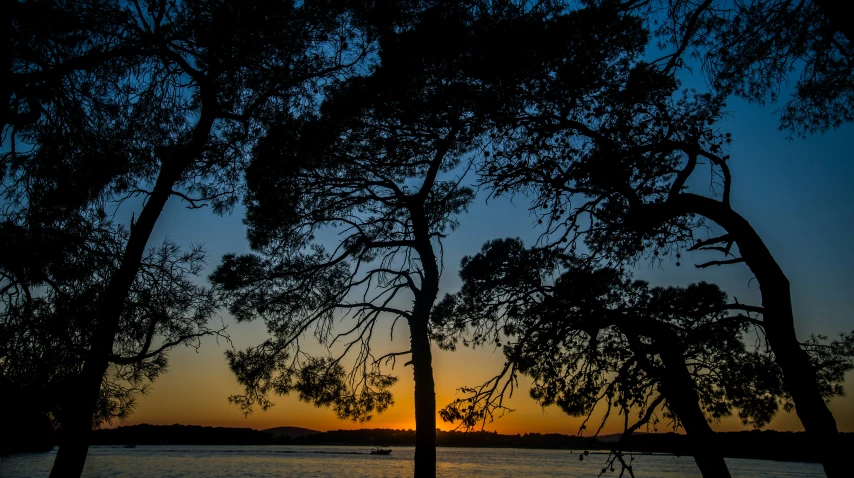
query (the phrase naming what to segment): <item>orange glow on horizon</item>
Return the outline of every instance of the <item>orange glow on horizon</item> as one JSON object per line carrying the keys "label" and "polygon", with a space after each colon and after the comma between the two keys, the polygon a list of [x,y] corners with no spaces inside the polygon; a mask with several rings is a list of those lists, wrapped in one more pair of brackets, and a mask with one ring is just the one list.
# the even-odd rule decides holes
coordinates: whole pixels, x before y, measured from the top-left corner
{"label": "orange glow on horizon", "polygon": [[[399,366],[394,370],[400,381],[393,388],[396,403],[388,410],[363,423],[339,420],[331,409],[321,408],[299,401],[295,396],[274,397],[275,405],[266,412],[257,410],[245,417],[238,407],[227,402],[227,396],[242,392],[228,368],[221,350],[214,346],[202,348],[198,353],[191,349],[179,349],[172,353],[170,371],[154,383],[150,394],[140,398],[136,411],[124,424],[115,423],[111,426],[142,424],[168,425],[177,424],[263,429],[284,426],[296,426],[320,431],[368,428],[415,429],[414,417],[413,384],[410,368]],[[567,416],[556,407],[542,408],[528,396],[529,382],[523,378],[506,405],[514,411],[486,425],[485,430],[506,434],[547,433],[577,434],[583,419]],[[434,351],[434,371],[438,409],[454,400],[457,388],[464,385],[472,385],[492,377],[503,363],[502,356],[486,351],[460,350],[454,353]],[[854,432],[854,401],[849,394],[830,403],[840,431]],[[780,411],[767,429],[790,431],[803,430],[796,414]],[[748,430],[736,416],[712,426],[718,431]],[[604,435],[622,432],[623,416],[613,416],[600,433]],[[588,422],[584,435],[592,435],[598,426],[600,413]],[[446,431],[454,429],[456,425],[443,422],[437,417],[437,428]],[[847,376],[849,387],[854,379],[853,372]],[[661,425],[659,433],[671,430]]]}

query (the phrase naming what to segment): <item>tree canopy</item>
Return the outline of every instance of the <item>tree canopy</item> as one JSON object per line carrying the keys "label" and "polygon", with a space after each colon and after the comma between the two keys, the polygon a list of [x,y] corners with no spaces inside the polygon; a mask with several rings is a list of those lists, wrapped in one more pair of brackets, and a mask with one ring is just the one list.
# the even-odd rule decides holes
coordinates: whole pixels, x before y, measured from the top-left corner
{"label": "tree canopy", "polygon": [[556,405],[571,416],[585,417],[578,433],[584,432],[594,412],[604,413],[593,436],[598,435],[613,412],[623,416],[625,436],[640,428],[659,430],[659,422],[667,417],[674,428],[684,427],[692,441],[694,457],[704,476],[729,476],[707,421],[717,421],[737,411],[743,422],[760,428],[773,417],[783,394],[779,372],[766,346],[747,347],[743,340],[756,331],[756,321],[744,315],[733,315],[724,293],[714,285],[702,283],[683,288],[654,288],[617,269],[604,267],[549,249],[526,249],[518,239],[488,241],[478,255],[464,258],[461,266],[462,290],[441,300],[432,319],[437,323],[435,336],[443,348],[454,348],[461,339],[465,345],[502,348],[506,361],[501,373],[480,386],[463,388],[464,396],[442,410],[442,418],[469,427],[485,423],[505,411],[504,400],[515,390],[517,374],[525,374],[535,380],[529,394],[542,405]]}
{"label": "tree canopy", "polygon": [[[51,417],[59,428],[65,423],[69,403],[62,398],[77,393],[77,380],[92,340],[94,325],[91,318],[111,278],[118,270],[122,244],[128,231],[104,221],[79,221],[36,233],[6,223],[3,227],[4,248],[8,253],[0,268],[3,294],[0,321],[0,384],[10,400],[28,403],[29,407]],[[223,328],[211,327],[209,323],[218,305],[210,290],[192,281],[204,265],[204,252],[198,247],[184,253],[173,243],[167,241],[158,246],[149,248],[142,258],[140,272],[132,286],[125,304],[113,354],[109,357],[112,367],[104,376],[92,424],[96,426],[127,418],[133,410],[138,393],[146,391],[149,383],[166,370],[168,349],[177,345],[197,346],[200,336],[222,334]]]}
{"label": "tree canopy", "polygon": [[794,1],[790,0],[705,0],[649,1],[626,0],[618,3],[623,11],[633,15],[642,15],[659,41],[658,46],[662,53],[656,64],[667,69],[698,66],[712,88],[722,96],[735,95],[761,104],[781,102],[780,128],[802,135],[834,129],[854,119],[854,73],[851,62],[854,51],[854,30],[844,20],[844,9],[836,2],[825,0]]}
{"label": "tree canopy", "polygon": [[[432,315],[434,338],[443,349],[454,349],[461,342],[466,346],[502,349],[506,362],[500,373],[481,385],[463,387],[463,396],[441,410],[442,419],[469,428],[485,424],[508,410],[503,403],[515,390],[517,373],[532,377],[531,397],[543,405],[556,405],[569,415],[584,417],[579,433],[586,429],[595,411],[602,414],[594,436],[602,429],[613,412],[624,417],[624,435],[639,429],[659,430],[663,419],[669,419],[669,426],[686,428],[695,458],[705,477],[729,475],[709,424],[736,413],[745,425],[761,428],[767,424],[782,405],[791,410],[791,397],[783,383],[783,376],[764,338],[763,322],[752,317],[751,307],[731,302],[717,286],[701,283],[683,287],[652,287],[624,272],[550,249],[538,248],[526,249],[518,238],[489,241],[478,255],[462,259],[460,274],[464,284],[459,292],[445,296]],[[815,370],[821,370],[820,388],[825,399],[844,394],[841,385],[845,373],[853,368],[854,335],[830,343],[814,338],[804,344]],[[611,457],[612,463],[622,457],[618,452]]]}
{"label": "tree canopy", "polygon": [[[185,276],[199,272],[203,257],[198,249],[184,255],[171,245],[150,249],[146,246],[166,202],[174,196],[194,209],[208,205],[218,213],[229,209],[235,202],[246,154],[270,120],[295,113],[312,102],[312,85],[337,72],[343,72],[363,57],[365,49],[351,13],[335,2],[214,2],[70,2],[67,8],[47,2],[17,2],[11,18],[13,48],[9,49],[11,89],[5,90],[2,169],[5,201],[4,223],[22,232],[10,238],[34,237],[39,245],[56,240],[45,231],[77,232],[66,225],[81,220],[111,228],[111,242],[97,243],[96,253],[110,258],[112,268],[92,280],[103,281],[81,329],[89,338],[72,355],[80,360],[72,393],[63,397],[63,441],[53,473],[57,476],[79,475],[83,468],[87,439],[106,370],[143,366],[150,350],[148,322],[140,320],[140,281],[163,294],[160,315],[181,307],[196,307],[184,294],[195,295],[196,285]],[[44,255],[23,256],[38,262],[26,266],[41,273],[42,280],[64,273]],[[154,335],[163,334],[161,345],[185,334],[161,324]],[[166,284],[149,273],[166,266]],[[48,11],[43,21],[34,21],[33,11]],[[183,287],[189,288],[172,298],[166,291]],[[86,236],[61,240],[85,243]],[[76,21],[62,23],[67,11]],[[60,321],[73,317],[51,312]],[[75,253],[70,247],[57,255]],[[26,321],[24,327],[39,323]]]}

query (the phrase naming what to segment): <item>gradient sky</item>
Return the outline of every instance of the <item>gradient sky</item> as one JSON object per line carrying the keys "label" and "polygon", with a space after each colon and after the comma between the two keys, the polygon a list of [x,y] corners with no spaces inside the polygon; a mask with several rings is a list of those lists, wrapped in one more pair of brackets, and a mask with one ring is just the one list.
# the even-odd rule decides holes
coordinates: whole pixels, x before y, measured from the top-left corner
{"label": "gradient sky", "polygon": [[[802,340],[812,333],[834,336],[837,332],[854,330],[854,251],[854,192],[851,187],[854,171],[854,125],[804,139],[787,140],[787,134],[777,129],[778,119],[774,106],[760,107],[735,100],[730,102],[731,118],[720,127],[732,133],[733,207],[753,224],[791,280],[798,335]],[[180,347],[172,352],[169,372],[154,383],[148,396],[142,397],[128,423],[185,424],[262,428],[278,426],[298,426],[321,430],[348,428],[414,428],[412,371],[398,363],[395,372],[401,379],[394,389],[396,405],[367,424],[339,421],[330,409],[319,409],[290,397],[275,398],[276,405],[267,412],[257,411],[245,419],[238,408],[227,403],[227,396],[242,391],[227,367],[223,354],[228,344],[207,339],[199,351]],[[482,194],[445,243],[444,271],[440,294],[456,291],[460,284],[456,273],[462,256],[476,253],[487,239],[511,236],[521,237],[531,245],[538,234],[524,198],[485,202]],[[209,253],[209,273],[223,254],[249,252],[240,210],[221,218],[206,211],[188,210],[175,198],[169,201],[151,243],[155,243],[167,236],[180,244],[202,243]],[[663,267],[637,266],[635,276],[657,285],[684,285],[701,280],[717,283],[742,303],[760,304],[757,284],[743,264],[699,271],[690,264],[700,262],[700,257],[688,257],[681,268],[667,262]],[[459,386],[480,383],[499,371],[504,358],[496,350],[461,350],[451,353],[434,350],[434,369],[438,407],[452,401]],[[517,410],[486,427],[504,433],[544,432],[575,434],[582,420],[566,416],[555,407],[543,409],[528,397],[527,382],[523,380],[508,406]],[[236,348],[257,344],[267,336],[263,322],[237,324],[224,312],[222,316]],[[830,406],[842,431],[854,432],[854,398],[848,397],[835,399]],[[796,415],[781,412],[768,428],[783,430],[802,430]],[[380,347],[391,351],[408,349],[408,337],[403,327],[399,327],[393,344],[381,339]],[[714,426],[719,430],[736,430],[744,428],[735,417]],[[612,420],[603,433],[621,432],[622,420]],[[694,192],[708,193],[707,185],[693,184]],[[848,388],[854,386],[854,373],[847,376]],[[439,421],[442,430],[453,427]]]}

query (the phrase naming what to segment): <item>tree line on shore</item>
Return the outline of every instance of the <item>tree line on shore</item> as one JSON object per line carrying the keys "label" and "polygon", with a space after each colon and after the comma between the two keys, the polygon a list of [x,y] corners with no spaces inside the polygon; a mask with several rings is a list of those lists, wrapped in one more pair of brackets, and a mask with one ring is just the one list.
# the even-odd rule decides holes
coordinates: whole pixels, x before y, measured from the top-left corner
{"label": "tree line on shore", "polygon": [[[265,430],[177,425],[133,425],[95,431],[92,445],[162,445],[272,445],[317,446],[415,446],[415,430],[381,429],[338,430],[310,433],[300,436],[277,436]],[[636,453],[667,453],[683,456],[692,456],[692,450],[687,435],[672,433],[640,433],[627,436],[586,437],[554,433],[503,434],[485,431],[436,431],[437,446],[444,447],[559,449],[581,454],[586,450],[612,451],[617,447]],[[820,462],[820,457],[810,445],[805,432],[755,431],[717,432],[722,444],[721,451],[725,457],[808,462]],[[854,433],[841,433],[842,446],[854,445]]]}
{"label": "tree line on shore", "polygon": [[[6,8],[2,119],[2,215],[0,219],[0,409],[25,408],[61,429],[62,440],[51,477],[80,476],[97,426],[130,416],[137,398],[167,367],[168,352],[176,346],[199,346],[204,336],[228,336],[214,318],[223,309],[239,321],[264,320],[270,337],[256,346],[227,352],[228,363],[245,392],[228,399],[247,412],[272,406],[273,395],[297,394],[301,400],[332,408],[339,418],[363,421],[393,405],[394,366],[399,359],[415,376],[415,476],[436,476],[436,404],[432,349],[464,346],[500,349],[506,364],[485,384],[464,386],[464,396],[440,409],[441,419],[474,429],[506,411],[504,400],[521,373],[533,378],[532,398],[585,419],[582,429],[601,430],[605,423],[589,423],[595,408],[624,420],[626,441],[635,430],[680,427],[703,476],[728,476],[722,443],[709,424],[735,414],[746,424],[761,429],[781,408],[796,411],[810,439],[810,449],[829,477],[848,476],[845,448],[827,401],[842,394],[843,375],[854,366],[854,334],[834,340],[797,338],[789,279],[759,233],[730,203],[734,175],[729,144],[738,138],[720,128],[728,97],[772,102],[789,77],[797,84],[780,112],[780,126],[794,135],[818,134],[854,120],[854,34],[831,1],[742,2],[627,0],[337,1],[15,0]],[[526,200],[541,236],[535,245],[496,237],[460,265],[461,290],[440,298],[444,241],[466,217],[469,206],[485,196]],[[223,214],[243,203],[251,253],[225,255],[203,285],[206,259],[204,248],[150,240],[168,200]],[[627,268],[640,262],[682,264],[691,251],[715,258],[695,265],[701,269],[742,264],[756,277],[763,304],[739,304],[713,283],[658,288],[634,279]],[[377,356],[375,326],[398,321],[410,337],[410,348]],[[699,57],[710,91],[683,90],[677,78]],[[708,174],[712,192],[700,195],[688,186]],[[329,353],[307,354],[305,341],[318,341]],[[321,240],[321,230],[337,233],[335,241]],[[795,79],[791,64],[803,65]]]}
{"label": "tree line on shore", "polygon": [[[273,430],[185,425],[154,425],[142,424],[101,429],[93,432],[91,445],[98,446],[152,445],[171,446],[195,445],[240,446],[258,445],[371,447],[376,446],[415,446],[415,431],[411,429],[373,429],[316,431],[302,430],[294,436],[275,434]],[[682,456],[692,456],[692,447],[686,435],[674,433],[638,433],[626,436],[587,437],[554,433],[503,434],[485,431],[436,431],[436,442],[439,447],[558,449],[581,455],[585,451],[605,451],[624,450],[636,453],[664,453]],[[716,433],[722,443],[721,452],[725,457],[783,461],[820,462],[820,455],[815,452],[805,432],[749,431]],[[21,427],[15,429],[29,431],[23,434],[6,435],[3,440],[2,453],[46,452],[61,442],[57,433],[29,423],[29,428]],[[846,448],[854,444],[854,433],[843,433],[839,436]]]}

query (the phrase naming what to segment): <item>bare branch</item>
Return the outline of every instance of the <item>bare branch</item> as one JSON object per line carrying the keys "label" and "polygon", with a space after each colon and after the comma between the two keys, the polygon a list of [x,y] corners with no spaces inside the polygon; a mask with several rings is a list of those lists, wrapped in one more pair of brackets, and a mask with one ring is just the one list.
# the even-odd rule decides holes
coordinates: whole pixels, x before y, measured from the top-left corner
{"label": "bare branch", "polygon": [[694,265],[697,268],[705,268],[713,266],[727,265],[731,264],[742,263],[746,261],[742,258],[737,258],[733,259],[717,261],[711,261],[704,263]]}

